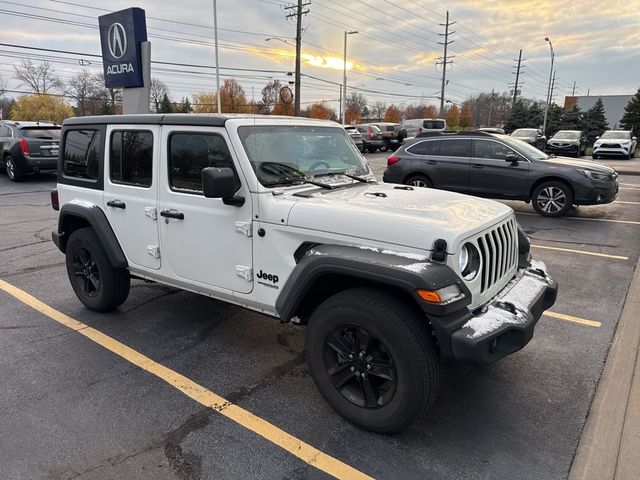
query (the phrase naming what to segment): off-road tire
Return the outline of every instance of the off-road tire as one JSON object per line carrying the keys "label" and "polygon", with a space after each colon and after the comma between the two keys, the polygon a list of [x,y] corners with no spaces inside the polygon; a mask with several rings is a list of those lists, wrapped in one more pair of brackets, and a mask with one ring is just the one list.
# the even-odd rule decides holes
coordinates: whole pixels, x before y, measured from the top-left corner
{"label": "off-road tire", "polygon": [[574,199],[574,195],[570,187],[564,183],[556,181],[547,181],[537,186],[532,194],[532,204],[537,213],[544,216],[553,217],[558,217],[563,215],[572,207]]}
{"label": "off-road tire", "polygon": [[81,302],[89,309],[100,312],[112,311],[127,300],[130,288],[130,275],[127,269],[113,267],[100,241],[92,228],[83,228],[75,231],[71,234],[66,247],[66,264],[68,276],[75,293]]}
{"label": "off-road tire", "polygon": [[11,181],[16,182],[23,180],[24,176],[24,172],[22,168],[18,165],[16,163],[12,156],[7,155],[4,160],[4,164],[7,175]]}
{"label": "off-road tire", "polygon": [[[307,366],[320,393],[336,412],[351,422],[365,429],[389,434],[401,431],[419,414],[427,409],[435,399],[440,383],[440,365],[435,347],[426,325],[426,319],[405,302],[382,290],[371,288],[353,288],[339,293],[325,300],[312,314],[305,332],[305,347]],[[359,371],[368,372],[369,385],[375,385],[382,380],[373,373],[385,361],[378,359],[388,353],[387,364],[392,366],[395,378],[393,389],[383,390],[377,385],[372,406],[358,405],[345,394],[346,388],[360,389],[365,398],[363,385],[366,380]],[[354,350],[355,360],[342,357],[326,342],[330,339],[343,338],[343,346],[360,350],[361,343],[357,346],[347,341],[348,337],[343,337],[352,329],[362,329],[367,332],[364,338],[376,338],[368,343],[370,347],[364,357]],[[339,388],[334,385],[337,375],[330,367],[332,354],[336,356],[336,366],[343,366],[342,359],[349,363],[343,371],[349,379],[346,387]],[[370,371],[362,361],[376,364]],[[354,374],[351,368],[354,362],[360,362]]]}

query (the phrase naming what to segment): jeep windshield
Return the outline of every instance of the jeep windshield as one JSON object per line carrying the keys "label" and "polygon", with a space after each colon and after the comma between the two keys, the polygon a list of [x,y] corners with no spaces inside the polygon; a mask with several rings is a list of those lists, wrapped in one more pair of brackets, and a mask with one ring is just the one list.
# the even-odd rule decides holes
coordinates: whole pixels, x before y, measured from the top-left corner
{"label": "jeep windshield", "polygon": [[332,179],[338,175],[362,181],[361,177],[369,174],[368,166],[353,142],[342,128],[305,126],[277,125],[262,126],[261,125],[239,127],[238,132],[253,169],[262,185],[268,187],[306,183],[318,184],[313,177],[327,177],[328,183],[336,183]]}

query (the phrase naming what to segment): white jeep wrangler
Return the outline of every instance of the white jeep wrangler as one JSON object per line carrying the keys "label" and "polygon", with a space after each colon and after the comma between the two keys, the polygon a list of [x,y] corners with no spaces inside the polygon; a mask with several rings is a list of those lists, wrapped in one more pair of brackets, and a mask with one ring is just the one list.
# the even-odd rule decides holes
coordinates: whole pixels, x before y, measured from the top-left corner
{"label": "white jeep wrangler", "polygon": [[65,255],[68,274],[76,295],[90,310],[113,310],[127,299],[131,277],[155,281],[236,304],[278,319],[307,326],[305,345],[307,365],[320,393],[338,413],[363,428],[386,433],[399,431],[434,400],[440,382],[440,363],[488,364],[524,347],[532,337],[537,319],[555,302],[557,287],[541,263],[530,261],[528,239],[516,221],[512,209],[500,203],[443,191],[377,183],[365,160],[342,127],[332,122],[270,116],[156,115],[79,117],[63,122],[57,189],[52,192],[52,207],[60,210],[58,230],[52,239]]}

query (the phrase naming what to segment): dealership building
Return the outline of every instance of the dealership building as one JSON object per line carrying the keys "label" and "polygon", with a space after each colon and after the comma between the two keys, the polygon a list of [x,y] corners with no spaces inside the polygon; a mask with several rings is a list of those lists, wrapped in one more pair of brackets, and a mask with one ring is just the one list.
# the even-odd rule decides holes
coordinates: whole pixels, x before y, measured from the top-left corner
{"label": "dealership building", "polygon": [[580,109],[583,112],[593,107],[598,99],[602,99],[605,111],[605,116],[611,129],[619,128],[619,124],[624,114],[624,110],[631,99],[633,95],[605,95],[601,96],[565,96],[564,111],[570,111],[577,105]]}

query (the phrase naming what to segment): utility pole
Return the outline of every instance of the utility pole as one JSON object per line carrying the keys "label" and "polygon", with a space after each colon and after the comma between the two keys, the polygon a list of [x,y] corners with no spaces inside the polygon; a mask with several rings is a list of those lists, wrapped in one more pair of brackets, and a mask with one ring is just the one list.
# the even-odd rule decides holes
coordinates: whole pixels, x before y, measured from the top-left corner
{"label": "utility pole", "polygon": [[575,96],[576,82],[577,81],[574,81],[572,91],[572,96]]}
{"label": "utility pole", "polygon": [[440,101],[440,117],[444,117],[445,94],[446,76],[446,69],[448,64],[452,64],[454,60],[449,60],[447,55],[448,45],[454,42],[453,40],[449,41],[449,35],[455,33],[455,31],[449,31],[449,27],[455,24],[457,22],[449,22],[449,13],[447,10],[446,15],[446,22],[439,25],[445,27],[445,33],[439,35],[444,37],[444,42],[437,42],[444,46],[444,55],[436,61],[436,65],[442,64],[442,80]]}
{"label": "utility pole", "polygon": [[286,18],[296,17],[296,48],[295,71],[295,82],[294,105],[294,116],[300,116],[300,98],[301,76],[300,68],[301,62],[302,21],[302,16],[309,13],[309,9],[304,10],[305,7],[312,3],[309,1],[303,3],[303,0],[297,0],[297,5],[285,7],[285,10],[295,10],[295,12],[287,15]]}
{"label": "utility pole", "polygon": [[547,100],[545,107],[543,125],[543,132],[546,132],[547,119],[548,111],[550,104],[550,99],[552,75],[554,71],[554,59],[555,55],[552,43],[549,37],[545,37],[545,41],[549,43],[550,50],[551,56],[551,62],[549,78],[549,82]]}
{"label": "utility pole", "polygon": [[520,73],[521,69],[522,53],[522,49],[520,49],[519,52],[519,56],[517,62],[515,83],[514,87],[513,104],[517,103],[516,102],[518,91],[518,86]]}
{"label": "utility pole", "polygon": [[494,89],[492,89],[490,102],[488,118],[487,126],[491,126],[491,121],[493,105],[494,95]]}
{"label": "utility pole", "polygon": [[214,20],[214,31],[215,53],[215,59],[216,81],[216,93],[217,113],[220,114],[221,112],[221,102],[220,85],[219,64],[218,41],[217,15],[217,5],[216,0],[213,0]]}
{"label": "utility pole", "polygon": [[549,101],[549,107],[550,109],[552,102],[553,104],[553,94],[555,86],[556,72],[556,70],[553,71],[553,76],[551,85]]}

